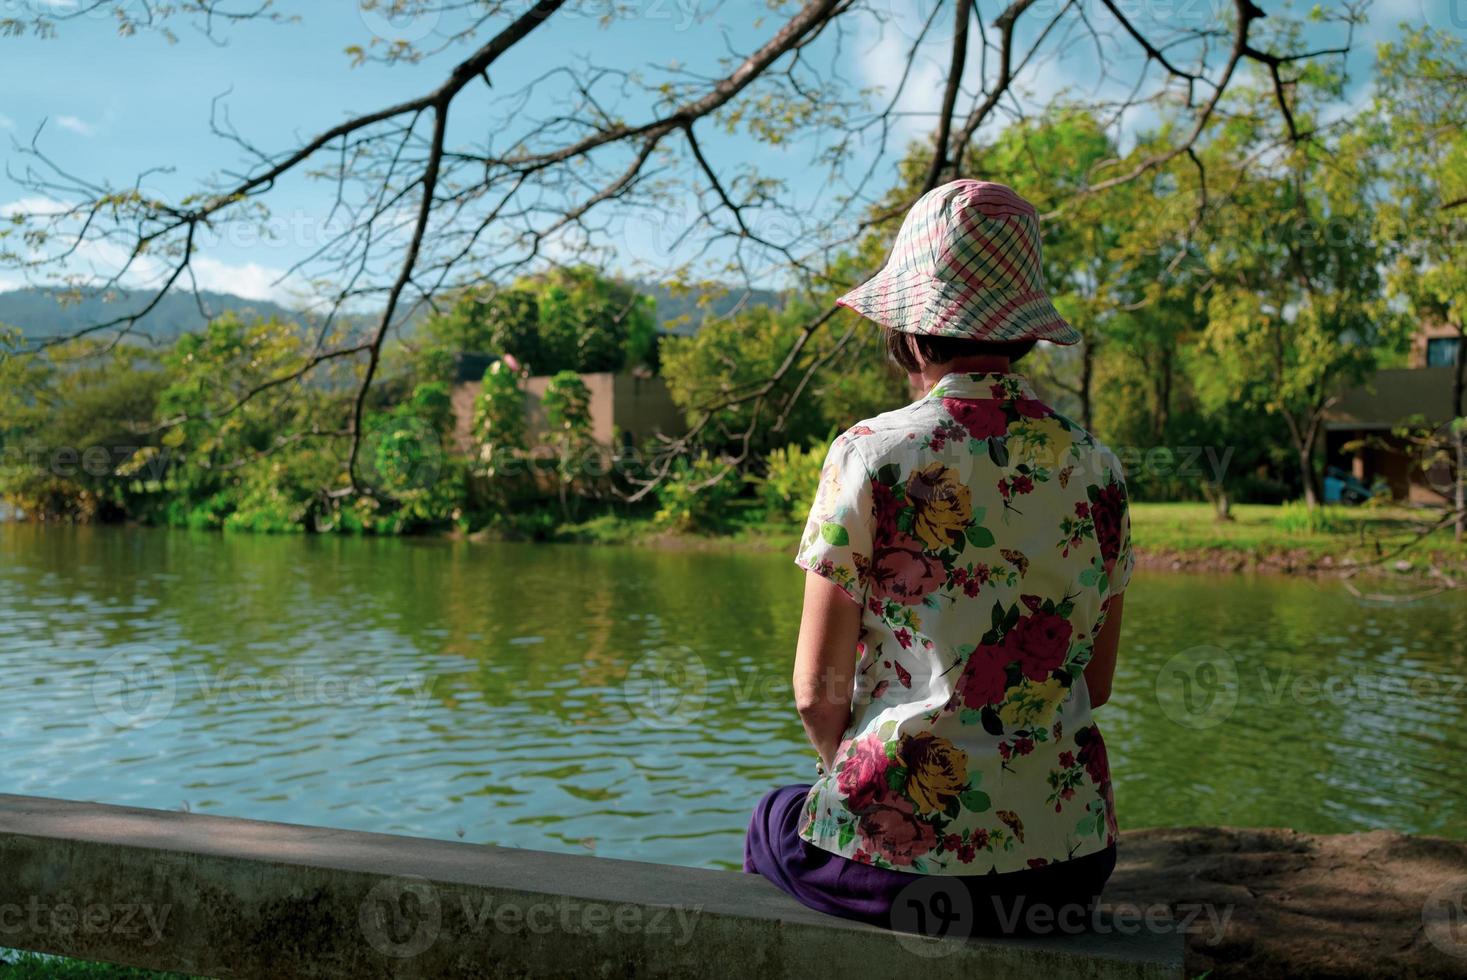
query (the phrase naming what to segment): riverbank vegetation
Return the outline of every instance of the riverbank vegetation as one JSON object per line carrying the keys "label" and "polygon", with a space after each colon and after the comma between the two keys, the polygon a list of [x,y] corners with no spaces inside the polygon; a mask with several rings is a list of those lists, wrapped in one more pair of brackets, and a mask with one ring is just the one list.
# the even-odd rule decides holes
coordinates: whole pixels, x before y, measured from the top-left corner
{"label": "riverbank vegetation", "polygon": [[[1133,538],[1143,568],[1294,573],[1361,573],[1456,581],[1467,571],[1467,542],[1458,542],[1437,513],[1397,505],[1379,504],[1366,507],[1322,507],[1311,512],[1301,504],[1235,504],[1231,521],[1219,522],[1211,504],[1204,502],[1132,502]],[[543,522],[544,540],[609,545],[636,545],[670,549],[721,549],[792,552],[803,528],[798,522],[774,518],[751,504],[730,510],[731,519],[714,532],[678,532],[649,514],[606,513],[573,523]],[[479,535],[516,537],[515,532],[489,530]]]}
{"label": "riverbank vegetation", "polygon": [[[651,536],[721,535],[747,541],[786,536],[803,513],[828,440],[846,425],[906,400],[905,381],[886,363],[877,332],[831,301],[884,260],[898,218],[934,168],[932,146],[913,144],[893,188],[868,214],[869,229],[771,302],[704,319],[692,333],[658,332],[654,304],[633,285],[581,265],[455,291],[432,317],[383,348],[370,389],[352,360],[322,357],[323,336],[294,321],[224,316],[164,347],[84,335],[37,350],[15,340],[0,358],[0,496],[31,517],[263,532],[483,533],[535,539],[623,540]],[[1168,115],[1126,148],[1091,108],[1062,102],[968,146],[969,171],[1011,184],[1051,217],[1045,224],[1045,269],[1060,308],[1086,336],[1079,349],[1040,349],[1022,364],[1054,402],[1119,451],[1137,507],[1137,540],[1160,555],[1204,552],[1378,561],[1422,536],[1439,515],[1391,508],[1320,509],[1324,417],[1341,392],[1404,360],[1412,334],[1426,321],[1460,326],[1467,293],[1460,227],[1467,182],[1467,107],[1452,93],[1467,67],[1462,41],[1442,32],[1411,30],[1380,52],[1373,101],[1342,115],[1343,76],[1322,62],[1309,62],[1282,90],[1264,67],[1228,90],[1183,154],[1168,151],[1183,117]],[[593,441],[584,371],[659,373],[686,419],[689,433],[663,443],[611,449]],[[463,446],[452,395],[463,352],[510,355],[485,371]],[[1421,468],[1459,449],[1463,420],[1450,427],[1405,424]],[[542,403],[546,426],[532,435],[522,390],[530,373],[555,375]],[[1279,139],[1278,100],[1286,100],[1290,138]],[[1134,180],[1095,180],[1139,169]],[[1453,395],[1462,412],[1461,370]],[[1436,554],[1460,559],[1455,544]]]}
{"label": "riverbank vegetation", "polygon": [[0,980],[192,980],[187,974],[153,971],[100,962],[87,961],[30,952],[0,948]]}

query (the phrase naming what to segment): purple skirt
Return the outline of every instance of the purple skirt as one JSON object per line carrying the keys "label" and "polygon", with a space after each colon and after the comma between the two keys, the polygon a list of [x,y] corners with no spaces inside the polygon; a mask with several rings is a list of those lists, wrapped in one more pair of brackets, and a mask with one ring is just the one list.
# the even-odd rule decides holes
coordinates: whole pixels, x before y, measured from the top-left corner
{"label": "purple skirt", "polygon": [[901,931],[942,936],[1034,935],[1049,932],[1083,931],[1090,924],[1095,904],[1115,865],[1115,847],[1073,860],[1022,871],[959,876],[923,875],[874,867],[816,848],[797,835],[810,785],[790,785],[766,794],[755,808],[745,840],[744,872],[759,874],[807,906],[821,912]]}

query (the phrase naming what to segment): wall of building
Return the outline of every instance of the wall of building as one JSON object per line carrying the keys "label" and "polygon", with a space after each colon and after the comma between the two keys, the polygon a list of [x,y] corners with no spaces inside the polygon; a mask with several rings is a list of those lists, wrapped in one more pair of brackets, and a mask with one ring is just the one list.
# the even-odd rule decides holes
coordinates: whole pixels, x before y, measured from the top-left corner
{"label": "wall of building", "polygon": [[1444,322],[1429,322],[1421,324],[1416,334],[1412,337],[1408,357],[1408,365],[1412,368],[1427,368],[1427,347],[1430,340],[1442,338],[1459,338],[1461,333],[1453,326]]}
{"label": "wall of building", "polygon": [[[630,372],[581,374],[582,381],[589,389],[593,439],[600,444],[610,448],[619,434],[640,446],[659,435],[678,435],[687,430],[682,414],[673,401],[665,382],[659,377]],[[452,404],[455,417],[455,440],[460,452],[472,452],[474,448],[472,425],[474,406],[481,389],[481,380],[457,382],[452,391]],[[527,425],[532,442],[547,432],[548,424],[541,404],[551,379],[550,375],[527,378],[525,388]]]}

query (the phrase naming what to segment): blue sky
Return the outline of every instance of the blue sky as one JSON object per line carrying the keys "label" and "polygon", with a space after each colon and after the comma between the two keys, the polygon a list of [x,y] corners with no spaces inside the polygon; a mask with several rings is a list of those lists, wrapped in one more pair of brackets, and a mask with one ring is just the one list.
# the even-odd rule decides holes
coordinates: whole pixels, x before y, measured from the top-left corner
{"label": "blue sky", "polygon": [[[180,39],[172,45],[156,32],[118,38],[113,20],[89,15],[62,24],[58,38],[0,38],[0,149],[11,172],[28,166],[13,142],[27,143],[44,120],[40,145],[59,165],[88,180],[126,186],[147,170],[144,186],[163,196],[177,196],[246,161],[241,149],[209,132],[210,108],[216,97],[236,129],[258,147],[276,152],[354,112],[373,109],[431,89],[466,49],[457,47],[417,64],[353,66],[343,49],[387,34],[427,41],[458,23],[448,18],[389,23],[352,0],[281,0],[280,10],[300,17],[297,23],[247,23],[219,30],[220,46],[182,20],[173,25]],[[603,26],[599,17],[613,0],[584,0],[503,59],[492,75],[496,92],[508,94],[553,67],[592,62],[662,78],[670,64],[701,74],[718,74],[720,55],[750,51],[790,12],[790,3],[771,13],[763,0],[633,0],[636,18]],[[228,230],[210,240],[198,263],[199,285],[257,298],[298,299],[306,287],[299,276],[281,277],[331,230],[320,225],[332,202],[329,184],[296,179],[284,183],[268,198],[274,217],[264,240],[250,228]],[[914,29],[936,0],[868,0],[868,6],[892,17],[883,24],[876,15],[853,18],[842,36],[823,37],[807,56],[826,71],[839,71],[853,88],[890,86]],[[837,203],[849,189],[812,164],[820,140],[807,139],[776,149],[704,126],[699,131],[708,155],[784,180],[782,196],[819,228],[837,228],[846,214]],[[1351,105],[1368,99],[1372,50],[1403,21],[1467,32],[1467,0],[1377,0],[1352,60]],[[926,131],[937,105],[950,28],[944,16],[900,106],[905,112],[885,158],[869,142],[858,148],[857,160],[877,166],[871,193],[885,190],[893,153]],[[692,254],[690,244],[673,244],[692,214],[614,214],[609,238],[618,248],[616,263],[631,272],[654,272]],[[1118,81],[1102,82],[1099,57],[1089,43],[1055,44],[1055,56],[1021,81],[1023,98],[1033,106],[1066,89],[1073,95],[1118,91]],[[1168,30],[1214,21],[1229,0],[1122,0],[1121,8],[1163,37]],[[496,115],[486,96],[454,107],[456,133],[464,138],[488,136]],[[35,206],[38,197],[0,174],[0,213]],[[522,108],[521,116],[550,113],[562,88],[551,81]],[[86,254],[71,270],[104,269],[115,257],[104,248]],[[1129,83],[1135,67],[1107,51],[1105,66]],[[1314,27],[1309,39],[1330,44],[1342,35],[1331,27]],[[1109,21],[1098,0],[1079,0],[1102,27]],[[15,269],[0,268],[0,290],[23,282]],[[637,119],[640,101],[633,97],[620,105],[624,115]],[[978,0],[990,24],[999,6],[997,0]],[[1040,0],[1032,24],[1061,0]],[[40,0],[64,11],[77,0]],[[1140,113],[1126,122],[1133,129],[1151,121]]]}

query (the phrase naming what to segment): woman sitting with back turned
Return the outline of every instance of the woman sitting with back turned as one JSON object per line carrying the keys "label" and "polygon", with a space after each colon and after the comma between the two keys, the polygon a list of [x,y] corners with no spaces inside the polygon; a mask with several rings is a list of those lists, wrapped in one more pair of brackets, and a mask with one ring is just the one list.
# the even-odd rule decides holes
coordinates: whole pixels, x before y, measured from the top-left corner
{"label": "woman sitting with back turned", "polygon": [[1125,485],[1117,459],[1078,425],[1053,411],[1010,366],[1041,340],[1070,345],[1081,338],[1052,306],[1043,284],[1037,216],[1030,204],[1004,185],[960,179],[925,194],[907,215],[885,269],[839,302],[886,327],[888,350],[924,397],[846,430],[829,449],[797,561],[808,572],[793,682],[796,704],[819,760],[816,783],[775,789],[758,803],[746,839],[745,871],[759,873],[813,909],[881,925],[923,932],[993,934],[1082,926],[1115,864],[1116,824],[1105,744],[1091,714],[1110,694],[1126,587],[1133,565]]}

